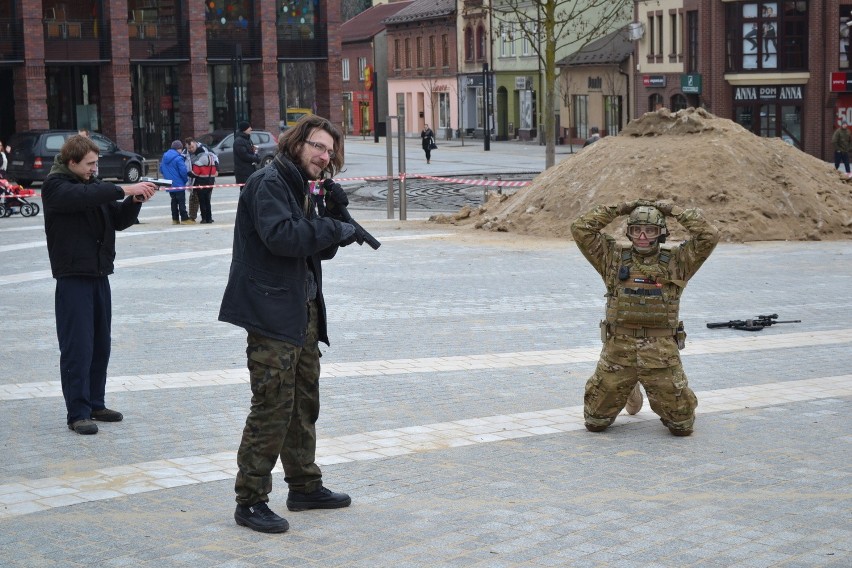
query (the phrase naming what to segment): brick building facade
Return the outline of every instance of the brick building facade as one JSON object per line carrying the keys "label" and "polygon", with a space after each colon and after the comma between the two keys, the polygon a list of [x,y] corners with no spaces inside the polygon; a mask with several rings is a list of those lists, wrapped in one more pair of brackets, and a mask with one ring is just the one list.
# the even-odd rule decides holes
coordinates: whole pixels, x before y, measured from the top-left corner
{"label": "brick building facade", "polygon": [[6,0],[0,4],[0,138],[7,138],[12,132],[41,128],[88,128],[105,133],[125,149],[133,149],[147,155],[160,153],[171,140],[219,129],[233,129],[238,120],[249,120],[255,128],[276,132],[287,107],[305,107],[341,125],[342,109],[340,82],[340,3],[323,0],[112,0]]}
{"label": "brick building facade", "polygon": [[[718,116],[731,119],[760,136],[779,137],[807,153],[827,161],[832,159],[831,136],[840,115],[852,119],[852,74],[847,82],[844,77],[851,72],[852,52],[849,45],[852,4],[851,0],[652,0],[637,0],[634,15],[637,29],[636,70],[633,78],[636,116],[654,109],[657,104],[676,110],[685,106],[702,106]],[[836,85],[832,91],[832,78],[843,77]]]}

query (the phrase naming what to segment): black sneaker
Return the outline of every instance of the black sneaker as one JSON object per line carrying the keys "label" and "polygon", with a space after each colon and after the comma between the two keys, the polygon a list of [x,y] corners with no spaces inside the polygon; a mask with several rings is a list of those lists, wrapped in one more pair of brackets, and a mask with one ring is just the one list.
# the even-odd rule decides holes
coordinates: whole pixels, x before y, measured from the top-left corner
{"label": "black sneaker", "polygon": [[258,532],[269,533],[281,533],[285,532],[289,529],[289,525],[288,521],[271,511],[266,502],[260,502],[251,506],[237,505],[234,514],[234,519],[238,525],[247,527]]}
{"label": "black sneaker", "polygon": [[292,491],[288,492],[287,506],[290,511],[302,511],[312,509],[330,509],[343,508],[349,506],[352,502],[350,496],[344,493],[336,493],[325,487],[324,487],[309,493],[303,493]]}
{"label": "black sneaker", "polygon": [[68,424],[68,428],[79,434],[84,435],[90,435],[97,434],[98,430],[98,426],[91,420],[78,420]]}
{"label": "black sneaker", "polygon": [[119,422],[123,420],[123,416],[122,413],[112,410],[106,408],[99,410],[93,410],[91,413],[91,419],[106,422]]}

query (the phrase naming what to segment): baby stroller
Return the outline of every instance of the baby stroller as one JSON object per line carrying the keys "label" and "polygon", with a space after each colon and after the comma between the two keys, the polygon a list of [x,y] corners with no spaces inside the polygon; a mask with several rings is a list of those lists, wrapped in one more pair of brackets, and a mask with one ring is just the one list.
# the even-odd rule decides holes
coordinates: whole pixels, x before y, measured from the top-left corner
{"label": "baby stroller", "polygon": [[19,212],[23,217],[36,216],[40,210],[39,204],[27,201],[26,197],[33,197],[36,191],[29,189],[25,189],[19,185],[7,180],[0,171],[0,217],[9,217],[14,213]]}

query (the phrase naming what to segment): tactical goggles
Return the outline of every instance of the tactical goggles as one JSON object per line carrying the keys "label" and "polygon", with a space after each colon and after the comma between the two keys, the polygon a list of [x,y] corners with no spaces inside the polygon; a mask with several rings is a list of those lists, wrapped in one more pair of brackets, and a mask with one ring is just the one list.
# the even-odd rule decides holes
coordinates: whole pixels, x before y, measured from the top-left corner
{"label": "tactical goggles", "polygon": [[648,239],[655,239],[661,235],[661,228],[656,225],[638,225],[629,225],[627,228],[627,235],[632,238],[639,238],[643,234]]}

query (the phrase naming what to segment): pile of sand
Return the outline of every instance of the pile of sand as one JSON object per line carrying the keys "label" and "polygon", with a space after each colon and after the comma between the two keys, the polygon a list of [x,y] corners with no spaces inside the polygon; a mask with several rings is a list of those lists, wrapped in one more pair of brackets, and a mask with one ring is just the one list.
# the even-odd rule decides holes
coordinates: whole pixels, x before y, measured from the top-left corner
{"label": "pile of sand", "polygon": [[[683,207],[700,207],[728,241],[846,239],[852,237],[852,183],[830,165],[777,139],[757,137],[730,120],[718,118],[701,109],[688,109],[672,113],[665,109],[647,114],[634,121],[617,136],[606,137],[539,175],[531,184],[511,196],[493,196],[483,207],[433,219],[437,223],[472,224],[477,228],[545,236],[570,238],[570,223],[597,204],[614,204],[639,198],[671,201]],[[670,227],[674,240],[686,237],[681,227],[674,221]],[[607,229],[614,233],[623,231],[619,225]]]}

